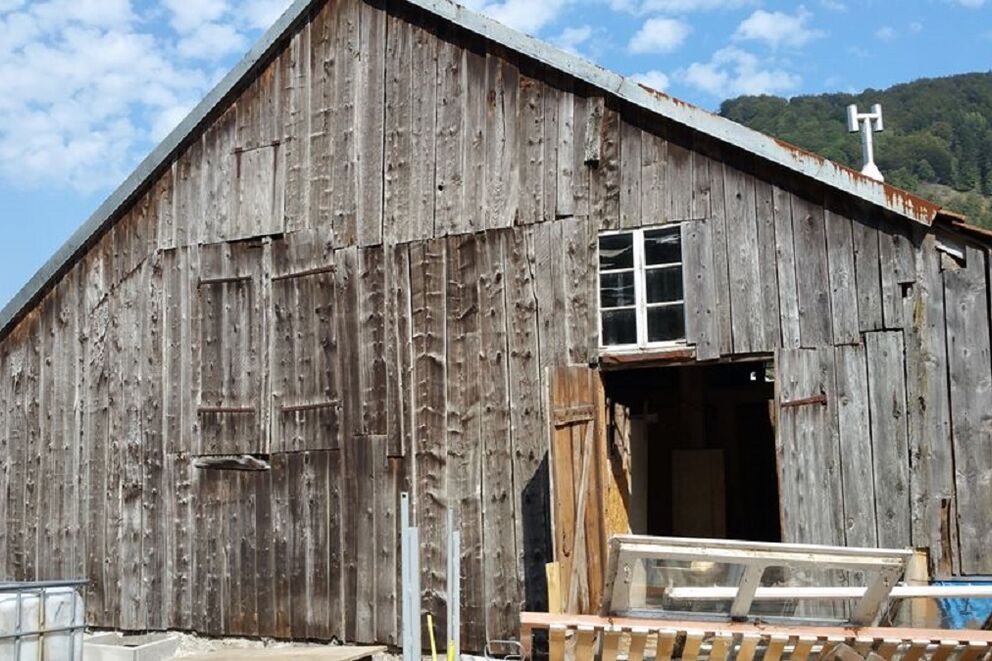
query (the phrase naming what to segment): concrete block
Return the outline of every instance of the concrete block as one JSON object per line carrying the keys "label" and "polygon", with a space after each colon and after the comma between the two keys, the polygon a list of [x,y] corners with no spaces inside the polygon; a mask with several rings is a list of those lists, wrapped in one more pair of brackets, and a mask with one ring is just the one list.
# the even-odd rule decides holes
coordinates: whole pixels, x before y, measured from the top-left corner
{"label": "concrete block", "polygon": [[173,658],[178,650],[180,643],[180,637],[168,634],[126,635],[119,633],[109,633],[94,636],[85,641],[84,648],[84,654],[86,661],[160,661]]}

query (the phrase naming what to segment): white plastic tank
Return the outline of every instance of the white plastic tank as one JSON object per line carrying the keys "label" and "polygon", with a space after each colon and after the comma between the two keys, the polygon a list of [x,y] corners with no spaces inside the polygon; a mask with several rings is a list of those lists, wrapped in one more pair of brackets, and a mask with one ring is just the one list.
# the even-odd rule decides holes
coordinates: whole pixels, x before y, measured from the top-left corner
{"label": "white plastic tank", "polygon": [[[48,587],[46,588],[28,588],[18,594],[16,591],[0,592],[0,661],[82,661],[84,610],[83,596],[73,587]],[[16,639],[6,637],[18,633],[18,617],[20,617],[20,632],[29,635],[21,636],[19,650]],[[56,631],[70,627],[81,627],[75,631]]]}

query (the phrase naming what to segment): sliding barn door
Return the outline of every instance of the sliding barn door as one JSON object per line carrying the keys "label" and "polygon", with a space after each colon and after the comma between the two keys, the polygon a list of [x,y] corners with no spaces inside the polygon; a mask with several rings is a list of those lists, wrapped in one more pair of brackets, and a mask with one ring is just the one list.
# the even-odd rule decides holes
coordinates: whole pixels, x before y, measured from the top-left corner
{"label": "sliding barn door", "polygon": [[606,492],[608,462],[604,430],[605,407],[600,377],[597,371],[586,367],[555,368],[550,371],[551,445],[551,485],[554,520],[554,536],[555,558],[560,571],[560,596],[562,609],[569,613],[597,613],[601,601],[606,560],[606,523],[604,519],[604,496]]}
{"label": "sliding barn door", "polygon": [[778,416],[777,433],[777,449],[780,489],[780,506],[783,542],[844,545],[844,515],[837,429],[834,378],[834,360],[832,350],[812,349],[779,350],[776,355],[776,381]]}

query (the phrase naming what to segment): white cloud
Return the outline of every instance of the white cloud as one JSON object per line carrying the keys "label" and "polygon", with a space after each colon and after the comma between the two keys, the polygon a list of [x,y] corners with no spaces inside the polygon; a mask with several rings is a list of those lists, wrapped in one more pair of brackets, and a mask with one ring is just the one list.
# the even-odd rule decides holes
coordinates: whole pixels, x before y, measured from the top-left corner
{"label": "white cloud", "polygon": [[245,18],[248,25],[254,28],[265,30],[272,26],[279,17],[285,12],[289,5],[288,0],[247,0],[238,10]]}
{"label": "white cloud", "polygon": [[882,41],[891,41],[895,39],[897,35],[896,31],[893,27],[889,26],[884,26],[875,31],[875,37]]}
{"label": "white cloud", "polygon": [[609,0],[608,5],[615,11],[624,11],[637,14],[656,13],[679,14],[738,8],[758,4],[758,0]]}
{"label": "white cloud", "polygon": [[945,0],[952,4],[956,4],[968,8],[981,8],[985,4],[986,0]]}
{"label": "white cloud", "polygon": [[734,36],[739,40],[747,40],[763,42],[774,49],[782,46],[798,48],[817,38],[824,36],[823,32],[812,28],[808,25],[811,15],[804,7],[800,6],[795,14],[776,11],[756,10],[738,26]]}
{"label": "white cloud", "polygon": [[830,11],[839,12],[846,12],[848,9],[847,5],[839,0],[820,0],[820,5],[824,8]]}
{"label": "white cloud", "polygon": [[729,46],[715,52],[709,62],[692,64],[680,73],[681,80],[687,84],[711,95],[722,99],[738,95],[777,94],[788,92],[798,87],[802,80],[799,76],[773,66],[764,66],[756,55],[735,47]]}
{"label": "white cloud", "polygon": [[543,28],[552,23],[560,17],[568,0],[505,0],[494,2],[483,0],[463,0],[462,4],[471,9],[481,12],[502,23],[515,29],[532,34],[537,34]]}
{"label": "white cloud", "polygon": [[247,39],[234,25],[219,23],[205,23],[198,26],[178,42],[177,49],[180,55],[186,58],[209,60],[217,60],[226,56],[243,51],[247,46]]}
{"label": "white cloud", "polygon": [[579,54],[579,47],[586,43],[592,36],[594,32],[593,28],[588,25],[567,27],[560,33],[551,39],[552,43],[565,50],[575,54]]}
{"label": "white cloud", "polygon": [[673,51],[683,44],[691,31],[691,27],[683,21],[666,17],[656,17],[647,20],[629,42],[628,49],[631,53],[641,54],[654,53],[667,53]]}
{"label": "white cloud", "polygon": [[181,33],[193,32],[202,25],[216,21],[225,15],[229,8],[227,0],[161,0],[162,4],[171,12],[171,22],[174,28]]}
{"label": "white cloud", "polygon": [[657,70],[651,70],[643,73],[636,74],[631,77],[634,81],[658,91],[665,91],[671,82],[667,74]]}

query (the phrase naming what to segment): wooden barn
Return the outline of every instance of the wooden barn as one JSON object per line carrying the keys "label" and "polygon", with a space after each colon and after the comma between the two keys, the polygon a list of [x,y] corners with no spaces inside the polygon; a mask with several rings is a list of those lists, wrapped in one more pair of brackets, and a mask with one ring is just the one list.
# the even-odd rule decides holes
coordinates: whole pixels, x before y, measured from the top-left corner
{"label": "wooden barn", "polygon": [[562,597],[572,611],[597,608],[607,536],[619,532],[927,549],[935,578],[992,573],[992,407],[990,292],[992,235],[921,199],[646,88],[443,0],[298,0],[245,59],[111,197],[1,314],[0,346],[0,579],[88,578],[87,621],[96,627],[360,642],[398,643],[399,497],[408,491],[421,529],[423,608],[444,623],[448,506],[457,509],[462,541],[463,647],[516,635],[519,611],[546,607],[546,563],[560,562]]}

